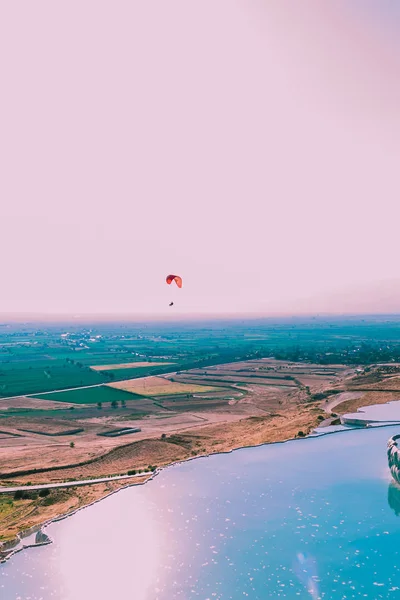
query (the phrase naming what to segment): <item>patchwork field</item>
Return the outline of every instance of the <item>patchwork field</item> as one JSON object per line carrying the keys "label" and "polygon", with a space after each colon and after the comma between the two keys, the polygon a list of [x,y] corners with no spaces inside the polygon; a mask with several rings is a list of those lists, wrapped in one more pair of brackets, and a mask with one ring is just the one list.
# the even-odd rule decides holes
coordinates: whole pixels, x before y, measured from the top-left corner
{"label": "patchwork field", "polygon": [[181,375],[175,375],[169,380],[177,382],[182,382],[205,385],[208,383],[212,385],[236,384],[240,383],[249,384],[256,384],[260,385],[273,386],[296,387],[296,382],[280,378],[272,378],[252,376],[248,376],[244,374],[230,374],[220,375],[214,372],[212,373],[208,372],[204,375],[193,375],[190,371]]}
{"label": "patchwork field", "polygon": [[205,392],[218,391],[220,390],[213,386],[191,385],[175,382],[161,377],[145,377],[147,378],[122,381],[114,383],[108,384],[108,387],[119,390],[123,390],[140,395],[151,396],[175,395],[184,394],[192,394],[200,392]]}
{"label": "patchwork field", "polygon": [[302,364],[279,361],[272,359],[259,359],[209,367],[202,369],[192,369],[185,371],[179,371],[172,376],[167,376],[170,380],[188,384],[217,385],[224,385],[234,388],[239,386],[242,390],[256,385],[276,387],[297,390],[305,389],[309,396],[324,391],[328,387],[334,387],[354,371],[343,365],[330,365],[326,367],[316,364],[302,363]]}
{"label": "patchwork field", "polygon": [[[301,366],[281,361],[259,360],[232,363],[211,367],[181,371],[174,375],[129,379],[95,387],[39,395],[36,399],[44,408],[15,412],[3,411],[2,430],[6,438],[0,451],[0,467],[8,472],[33,469],[35,465],[60,466],[89,461],[114,447],[122,446],[128,442],[125,436],[106,435],[115,430],[137,430],[134,435],[137,440],[160,438],[165,433],[171,435],[186,428],[196,429],[215,423],[229,423],[251,418],[276,419],[283,417],[287,412],[310,411],[310,420],[321,411],[319,404],[339,392],[350,369],[340,366],[330,366],[328,372],[320,366],[303,363]],[[300,383],[296,369],[309,378],[315,377],[320,384],[329,383],[328,393],[315,400],[312,390]],[[49,406],[65,403],[69,410],[44,410],[48,401]],[[23,438],[14,438],[12,434],[23,435]],[[92,469],[88,464],[85,473]],[[71,433],[84,429],[77,434]],[[64,437],[56,436],[60,432]]]}

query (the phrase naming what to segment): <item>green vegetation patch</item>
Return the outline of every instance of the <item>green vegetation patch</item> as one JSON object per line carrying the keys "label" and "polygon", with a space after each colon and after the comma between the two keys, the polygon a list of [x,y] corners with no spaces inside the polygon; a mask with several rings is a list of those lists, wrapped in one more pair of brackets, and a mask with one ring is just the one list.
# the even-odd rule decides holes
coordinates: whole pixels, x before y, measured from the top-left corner
{"label": "green vegetation patch", "polygon": [[7,495],[3,494],[5,495],[0,495],[0,519],[3,519],[13,512],[14,507],[14,503],[12,497],[7,494]]}
{"label": "green vegetation patch", "polygon": [[78,404],[98,404],[99,402],[103,404],[115,402],[120,403],[139,399],[143,401],[143,397],[136,394],[106,386],[100,386],[91,388],[71,390],[63,392],[56,392],[35,396],[45,400],[73,403]]}
{"label": "green vegetation patch", "polygon": [[80,363],[73,363],[65,361],[53,360],[48,358],[47,361],[37,361],[27,365],[26,363],[0,363],[0,397],[6,397],[20,395],[39,393],[52,390],[99,383],[110,380],[100,372],[96,372]]}
{"label": "green vegetation patch", "polygon": [[112,369],[96,371],[106,377],[111,381],[115,381],[129,379],[146,377],[152,375],[158,375],[167,373],[173,370],[173,366],[169,365],[154,365],[149,364],[148,366],[140,367],[135,367],[119,369]]}

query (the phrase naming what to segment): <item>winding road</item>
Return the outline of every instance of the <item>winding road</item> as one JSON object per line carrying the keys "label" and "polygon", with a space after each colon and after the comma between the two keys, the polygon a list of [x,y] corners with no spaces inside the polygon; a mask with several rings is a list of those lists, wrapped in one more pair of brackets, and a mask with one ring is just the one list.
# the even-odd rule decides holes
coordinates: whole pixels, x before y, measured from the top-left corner
{"label": "winding road", "polygon": [[77,480],[73,481],[49,484],[42,484],[25,486],[5,487],[0,486],[0,494],[10,493],[14,493],[18,491],[37,491],[45,489],[52,489],[74,487],[119,480],[129,480],[145,476],[152,475],[154,471],[147,471],[142,473],[138,473],[134,475],[125,475],[106,477],[94,479],[82,480]]}

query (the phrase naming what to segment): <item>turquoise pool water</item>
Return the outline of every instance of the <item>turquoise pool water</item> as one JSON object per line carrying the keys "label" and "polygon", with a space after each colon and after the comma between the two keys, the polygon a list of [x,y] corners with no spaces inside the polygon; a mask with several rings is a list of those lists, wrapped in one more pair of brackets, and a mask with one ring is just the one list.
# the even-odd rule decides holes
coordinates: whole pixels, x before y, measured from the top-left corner
{"label": "turquoise pool water", "polygon": [[0,599],[58,600],[105,599],[165,600],[264,599],[340,599],[367,598],[374,600],[400,597],[400,491],[391,484],[386,455],[386,443],[389,437],[399,432],[399,427],[357,430],[249,449],[192,461],[166,469],[149,484],[125,490],[46,529],[55,544],[22,552],[0,567]]}

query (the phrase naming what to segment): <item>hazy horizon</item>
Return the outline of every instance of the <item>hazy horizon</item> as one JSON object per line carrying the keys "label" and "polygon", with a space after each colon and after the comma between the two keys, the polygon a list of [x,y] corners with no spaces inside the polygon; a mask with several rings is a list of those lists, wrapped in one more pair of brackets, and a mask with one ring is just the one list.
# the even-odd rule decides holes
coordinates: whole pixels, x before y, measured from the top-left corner
{"label": "hazy horizon", "polygon": [[42,324],[49,323],[58,324],[119,323],[160,323],[164,324],[184,322],[186,323],[224,321],[228,322],[239,321],[270,321],[274,322],[298,320],[300,321],[354,319],[370,320],[381,319],[400,319],[400,313],[354,313],[350,312],[336,313],[289,313],[259,314],[250,312],[248,313],[209,313],[172,315],[168,314],[138,314],[110,313],[106,314],[94,313],[85,313],[77,315],[72,313],[59,314],[31,313],[0,314],[0,325],[32,323]]}
{"label": "hazy horizon", "polygon": [[[80,315],[139,315],[143,318],[187,319],[191,315],[400,314],[400,281],[397,246],[400,187],[398,168],[400,152],[400,6],[388,0],[342,0],[322,4],[316,0],[296,4],[283,0],[225,0],[190,3],[180,0],[161,2],[71,0],[67,5],[49,1],[4,3],[0,8],[0,47],[6,59],[3,70],[0,206],[2,256],[0,314]],[[164,284],[167,273],[177,273],[183,277],[183,289]]]}

